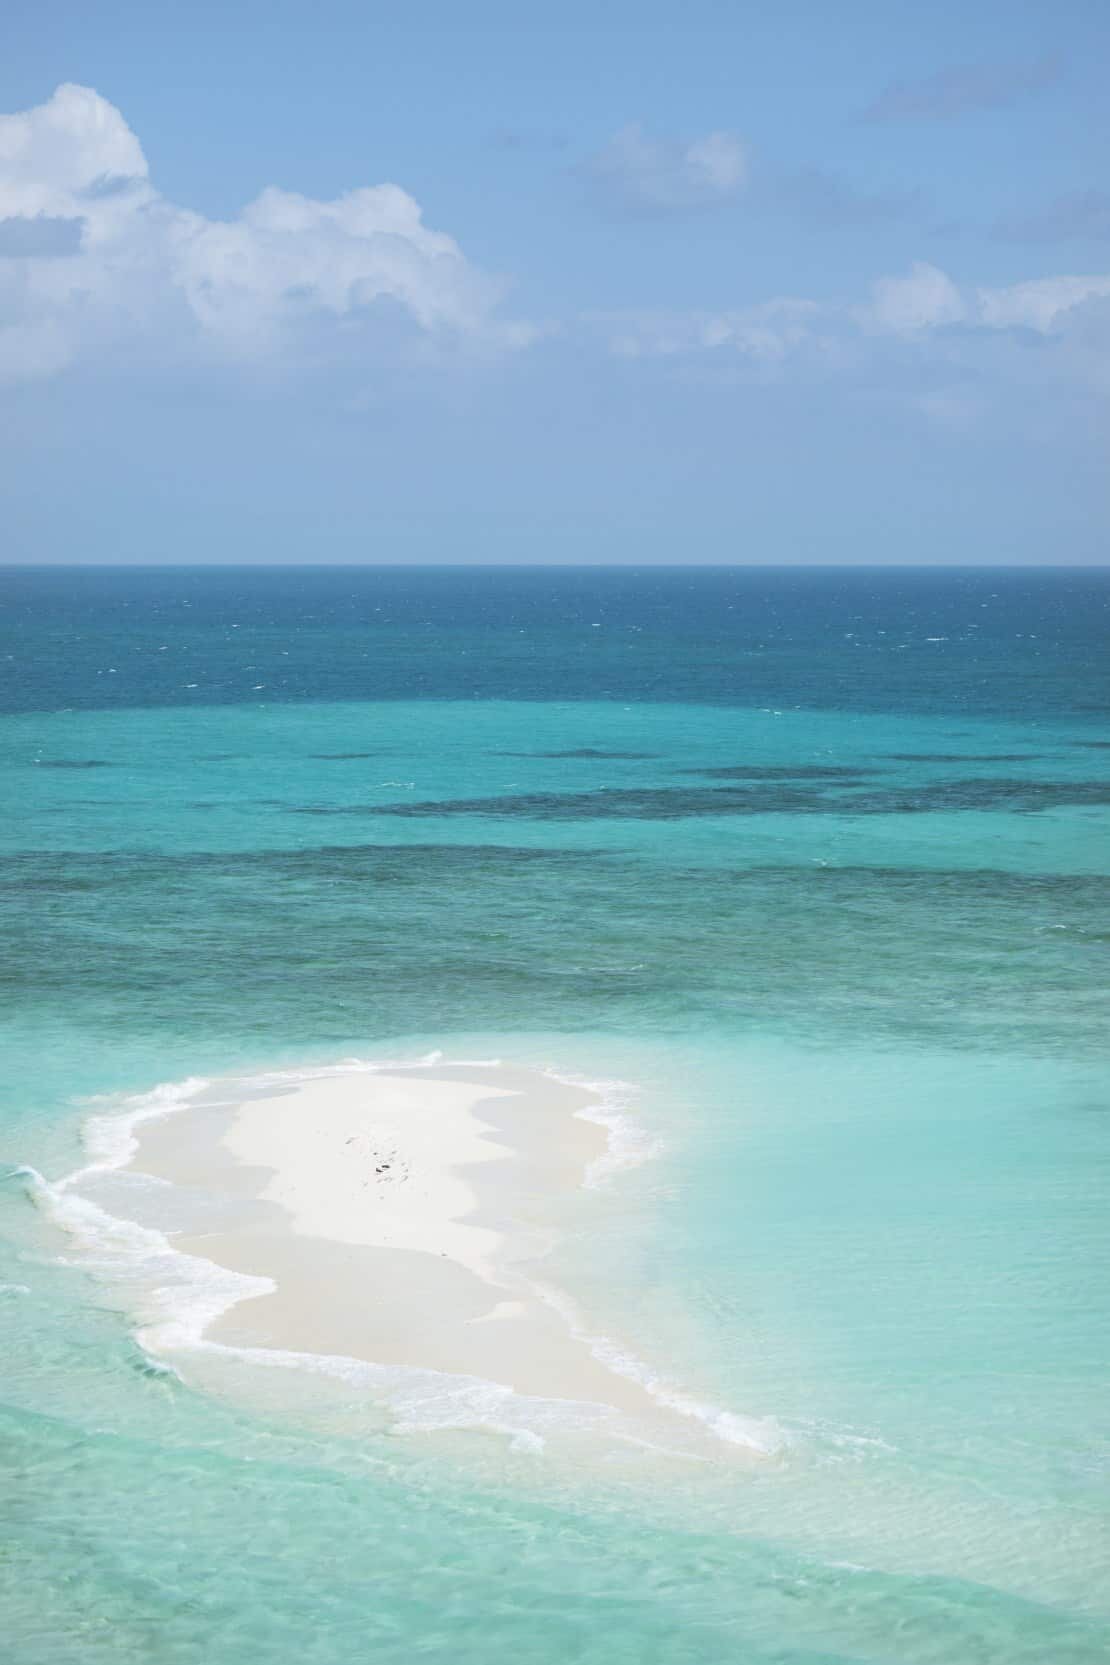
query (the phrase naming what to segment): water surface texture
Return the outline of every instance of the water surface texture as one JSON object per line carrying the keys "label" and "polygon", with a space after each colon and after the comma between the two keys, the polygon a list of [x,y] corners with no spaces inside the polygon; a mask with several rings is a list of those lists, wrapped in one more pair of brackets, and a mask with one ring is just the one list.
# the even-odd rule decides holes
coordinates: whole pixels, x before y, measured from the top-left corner
{"label": "water surface texture", "polygon": [[[18,1665],[239,1661],[694,1665],[1095,1665],[1110,1649],[1108,1353],[1110,806],[1110,576],[1107,572],[374,569],[7,570],[0,572],[0,755],[8,807],[0,831],[0,962],[5,1066],[0,1086],[0,1518],[4,1642]],[[545,1067],[606,1088],[652,1158],[620,1170],[572,1211],[550,1269],[598,1333],[659,1368],[707,1414],[773,1421],[784,1446],[769,1462],[569,1461],[472,1429],[412,1435],[348,1384],[271,1371],[220,1380],[178,1379],[141,1350],[118,1243],[96,1255],[58,1223],[48,1186],[83,1163],[82,1129],[169,1084],[350,1058],[416,1060],[432,1052]]]}

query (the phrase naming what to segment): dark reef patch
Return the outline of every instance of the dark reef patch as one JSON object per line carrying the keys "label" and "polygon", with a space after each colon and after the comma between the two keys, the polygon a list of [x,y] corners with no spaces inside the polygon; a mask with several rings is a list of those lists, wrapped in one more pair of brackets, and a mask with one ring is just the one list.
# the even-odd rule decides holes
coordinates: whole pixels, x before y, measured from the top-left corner
{"label": "dark reef patch", "polygon": [[1042,781],[1005,777],[931,782],[920,787],[892,788],[861,794],[851,800],[844,800],[844,808],[853,814],[886,814],[944,812],[964,810],[999,810],[1028,813],[1064,807],[1110,805],[1110,781]]}
{"label": "dark reef patch", "polygon": [[[1110,902],[1110,877],[813,864],[744,867],[742,848],[726,867],[662,866],[645,852],[484,845],[469,836],[465,846],[387,843],[272,850],[121,851],[31,850],[15,853],[0,875],[5,954],[0,959],[0,991],[6,1014],[81,999],[106,1032],[128,1013],[123,1037],[157,1035],[200,1002],[208,1034],[241,1047],[243,1034],[281,1050],[333,1042],[347,1050],[355,1037],[432,1031],[446,1009],[473,1031],[511,1004],[518,1026],[566,1032],[611,1024],[660,1035],[709,1022],[780,1023],[822,1040],[912,1038],[960,1048],[1011,1050],[1018,1029],[1023,1050],[1104,1058],[1105,994],[1092,959],[1106,950],[1097,928]],[[933,965],[955,965],[964,983],[956,1001],[951,978],[921,974]],[[290,937],[312,945],[289,976]],[[436,942],[434,975],[429,977],[428,942]],[[148,1062],[140,1043],[136,1070]]]}
{"label": "dark reef patch", "polygon": [[93,857],[77,851],[45,854],[23,850],[8,857],[0,877],[0,894],[24,892],[61,895],[87,891],[140,891],[152,882],[165,884],[167,896],[182,897],[190,882],[256,874],[265,882],[276,880],[422,885],[430,879],[452,882],[454,876],[491,877],[510,874],[521,867],[578,871],[588,878],[601,864],[628,859],[625,852],[489,844],[376,844],[316,845],[299,850],[193,851],[185,854],[105,852]]}
{"label": "dark reef patch", "polygon": [[615,751],[588,747],[563,750],[528,752],[504,751],[494,754],[505,757],[524,758],[586,760],[651,760],[660,754],[636,751]]}
{"label": "dark reef patch", "polygon": [[1023,753],[990,754],[914,753],[884,754],[891,760],[909,762],[966,764],[971,763],[1002,763],[1023,762],[1036,760],[1040,754]]}
{"label": "dark reef patch", "polygon": [[849,781],[871,778],[876,770],[849,766],[818,765],[778,766],[741,765],[697,768],[683,767],[678,773],[716,779],[769,781],[784,780],[840,780]]}
{"label": "dark reef patch", "polygon": [[531,793],[457,800],[293,808],[292,813],[319,815],[383,815],[413,818],[467,815],[553,820],[635,819],[656,820],[677,820],[695,816],[828,810],[830,804],[822,794],[770,788],[709,787],[684,789],[620,788],[573,792]]}
{"label": "dark reef patch", "polygon": [[790,814],[895,815],[977,810],[998,810],[1027,813],[1068,806],[1110,805],[1110,781],[1041,782],[1015,778],[968,779],[903,787],[859,788],[839,793],[831,789],[770,783],[708,787],[670,788],[603,788],[590,791],[525,793],[467,799],[369,804],[287,806],[290,813],[321,816],[372,815],[408,818],[443,818],[460,815],[574,821],[619,819],[671,821],[697,817]]}

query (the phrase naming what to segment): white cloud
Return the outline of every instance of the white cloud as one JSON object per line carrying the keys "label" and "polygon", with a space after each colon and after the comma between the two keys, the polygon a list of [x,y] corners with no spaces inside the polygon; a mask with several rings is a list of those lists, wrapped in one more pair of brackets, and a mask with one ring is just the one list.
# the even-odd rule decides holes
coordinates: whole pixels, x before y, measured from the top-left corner
{"label": "white cloud", "polygon": [[598,315],[609,331],[610,349],[624,357],[667,355],[698,350],[730,349],[752,359],[781,360],[795,351],[858,337],[892,337],[926,349],[932,331],[959,324],[964,336],[1020,330],[1057,335],[1079,322],[1083,306],[1110,299],[1110,275],[1053,277],[994,288],[960,288],[947,273],[929,264],[917,261],[906,274],[885,276],[872,283],[869,301],[861,305],[817,301],[799,297],[778,297],[734,310],[680,313],[640,312]]}
{"label": "white cloud", "polygon": [[149,171],[140,144],[117,109],[91,89],[67,83],[59,86],[47,102],[28,111],[0,117],[0,205],[4,216],[65,215],[75,196],[108,180],[145,180]]}
{"label": "white cloud", "polygon": [[[399,186],[382,183],[325,202],[269,187],[232,220],[215,220],[169,202],[150,184],[143,149],[117,109],[89,88],[64,84],[43,106],[0,118],[0,376],[47,374],[87,354],[134,350],[276,356],[352,350],[371,316],[396,334],[404,325],[428,338],[519,345],[530,338],[528,325],[501,322],[495,313],[503,288],[471,265],[451,237],[424,225],[418,204]],[[20,222],[7,247],[35,249],[27,224],[50,226],[50,254],[3,258],[5,222]],[[74,227],[69,252],[61,254],[65,225]]]}
{"label": "white cloud", "polygon": [[979,317],[986,326],[994,328],[1024,327],[1046,334],[1068,322],[1065,315],[1089,301],[1110,296],[1110,275],[1060,276],[1025,282],[1001,288],[980,288],[977,292]]}
{"label": "white cloud", "polygon": [[923,262],[916,262],[907,275],[881,278],[873,284],[871,305],[863,312],[863,321],[880,330],[895,332],[912,332],[962,321],[966,316],[966,305],[953,281],[939,268]]}
{"label": "white cloud", "polygon": [[747,149],[735,134],[720,130],[689,142],[652,137],[637,123],[625,125],[585,167],[594,181],[625,206],[653,212],[681,212],[702,208],[727,200],[746,184],[749,165]]}
{"label": "white cloud", "polygon": [[610,350],[623,357],[662,356],[728,347],[754,364],[776,364],[811,337],[812,327],[821,309],[814,301],[780,296],[767,302],[728,311],[690,313],[640,312],[621,316],[601,315],[597,321],[608,327]]}
{"label": "white cloud", "polygon": [[714,132],[687,145],[684,155],[684,168],[692,183],[704,186],[719,194],[729,194],[745,182],[748,165],[746,151],[735,136],[726,132]]}
{"label": "white cloud", "polygon": [[[780,297],[746,307],[716,312],[607,314],[590,320],[604,327],[611,352],[626,358],[714,356],[723,366],[731,361],[733,374],[747,381],[847,375],[857,387],[903,397],[930,420],[951,428],[972,426],[990,408],[990,389],[1009,389],[1006,398],[1032,399],[1052,385],[1063,391],[1110,393],[1110,275],[1048,278],[996,288],[960,286],[940,268],[917,262],[907,273],[879,278],[864,303],[823,302],[797,297]],[[1030,344],[1030,331],[1043,340]]]}

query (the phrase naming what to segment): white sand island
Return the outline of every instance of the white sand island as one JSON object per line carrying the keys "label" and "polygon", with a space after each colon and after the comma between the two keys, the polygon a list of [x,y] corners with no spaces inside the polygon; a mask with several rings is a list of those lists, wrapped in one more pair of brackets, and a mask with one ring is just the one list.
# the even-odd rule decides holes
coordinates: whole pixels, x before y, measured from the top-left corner
{"label": "white sand island", "polygon": [[569,1304],[544,1283],[542,1262],[555,1240],[565,1207],[610,1149],[597,1095],[534,1070],[496,1065],[392,1066],[304,1073],[289,1080],[137,1124],[130,1172],[169,1181],[182,1197],[204,1199],[190,1224],[172,1234],[173,1250],[263,1282],[208,1323],[203,1339],[220,1347],[365,1362],[374,1366],[484,1381],[516,1395],[577,1405],[634,1439],[731,1446],[766,1452],[777,1442],[763,1424],[715,1411],[660,1387],[649,1371],[580,1332]]}

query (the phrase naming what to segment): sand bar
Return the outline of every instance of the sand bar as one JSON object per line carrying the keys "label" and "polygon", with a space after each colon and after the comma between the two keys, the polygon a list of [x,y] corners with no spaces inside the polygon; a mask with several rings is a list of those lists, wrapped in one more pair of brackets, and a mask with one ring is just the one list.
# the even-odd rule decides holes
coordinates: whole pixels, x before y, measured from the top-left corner
{"label": "sand bar", "polygon": [[482,1429],[509,1437],[514,1450],[543,1449],[550,1438],[587,1439],[590,1462],[600,1433],[610,1455],[631,1446],[708,1460],[773,1454],[783,1445],[777,1425],[724,1410],[673,1386],[675,1379],[595,1330],[567,1293],[550,1282],[551,1250],[573,1234],[577,1261],[606,1212],[603,1190],[589,1203],[582,1193],[614,1160],[612,1110],[600,1095],[535,1069],[497,1064],[368,1064],[354,1062],[245,1078],[171,1083],[85,1124],[89,1164],[53,1185],[37,1177],[44,1205],[81,1242],[91,1270],[118,1285],[142,1346],[203,1387],[266,1393],[255,1370],[292,1369],[299,1384],[321,1375],[344,1382],[359,1404],[404,1434],[422,1429]]}
{"label": "sand bar", "polygon": [[174,1247],[236,1272],[273,1280],[274,1292],[244,1299],[208,1326],[207,1339],[231,1346],[287,1350],[485,1379],[522,1395],[587,1403],[657,1423],[662,1407],[642,1385],[603,1363],[542,1294],[542,1258],[558,1233],[561,1215],[609,1144],[605,1128],[578,1113],[598,1104],[597,1096],[534,1071],[496,1066],[456,1066],[322,1073],[226,1107],[200,1108],[143,1124],[131,1166],[204,1198],[209,1219],[213,1197],[224,1201],[214,1230],[176,1232]]}

